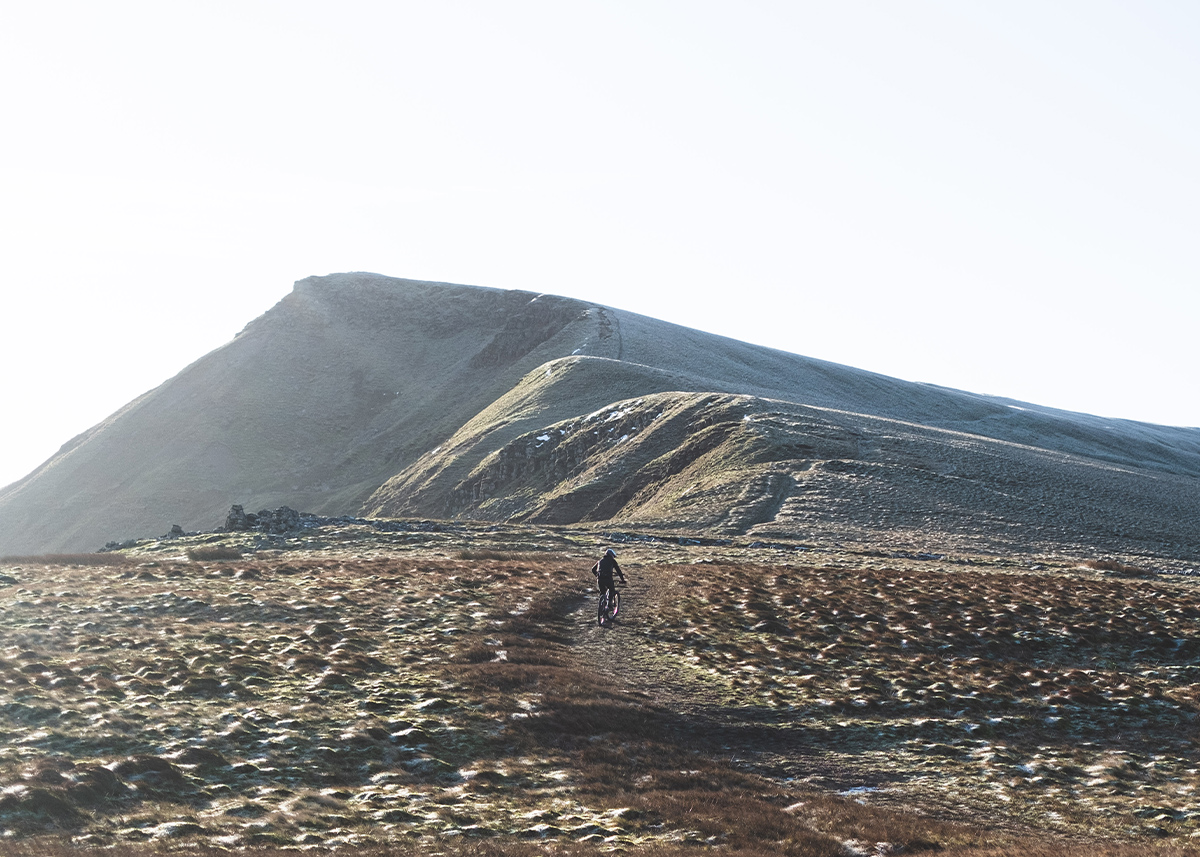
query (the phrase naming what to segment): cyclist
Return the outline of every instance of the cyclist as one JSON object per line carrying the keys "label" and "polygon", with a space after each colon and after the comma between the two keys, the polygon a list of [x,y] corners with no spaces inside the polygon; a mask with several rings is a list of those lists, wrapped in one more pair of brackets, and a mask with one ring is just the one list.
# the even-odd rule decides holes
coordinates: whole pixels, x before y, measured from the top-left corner
{"label": "cyclist", "polygon": [[614,572],[620,579],[622,585],[626,585],[626,579],[617,561],[615,553],[610,547],[603,556],[590,570],[597,579],[598,590],[602,593],[608,592],[611,599],[615,594]]}

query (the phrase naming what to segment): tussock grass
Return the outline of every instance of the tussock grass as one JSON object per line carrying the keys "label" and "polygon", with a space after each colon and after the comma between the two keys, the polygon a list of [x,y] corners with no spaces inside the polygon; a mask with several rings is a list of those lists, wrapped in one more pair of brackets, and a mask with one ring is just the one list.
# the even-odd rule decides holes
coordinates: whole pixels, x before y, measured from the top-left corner
{"label": "tussock grass", "polygon": [[525,710],[516,712],[508,733],[518,754],[558,758],[568,772],[573,793],[590,804],[626,807],[621,816],[625,824],[674,827],[690,846],[720,846],[725,854],[844,855],[847,831],[911,851],[953,841],[984,841],[977,833],[921,818],[813,795],[808,813],[785,812],[790,796],[766,785],[758,776],[735,770],[712,758],[710,739],[677,712],[659,707],[612,684],[607,665],[599,659],[592,669],[572,655],[562,632],[563,615],[580,605],[579,583],[537,591],[526,611],[502,624],[507,633],[496,645],[537,650],[539,663],[485,663],[449,667],[458,683],[479,695],[476,704],[496,705],[495,691],[536,701]]}
{"label": "tussock grass", "polygon": [[1010,845],[973,848],[951,852],[957,857],[1191,857],[1200,853],[1199,847],[1148,841],[1125,843],[1079,842],[1054,840],[1045,841],[1030,837]]}
{"label": "tussock grass", "polygon": [[[734,562],[702,567],[631,565],[628,609],[614,630],[594,628],[594,589],[584,561],[548,556],[458,557],[329,552],[243,560],[212,567],[166,561],[144,568],[31,565],[20,586],[0,589],[0,725],[11,739],[0,752],[0,827],[15,832],[0,854],[66,856],[112,846],[117,854],[226,853],[232,848],[273,857],[300,847],[319,853],[497,855],[580,854],[613,848],[648,854],[833,855],[932,852],[970,857],[1195,854],[1185,840],[1200,824],[1192,813],[1194,741],[1189,730],[1200,710],[1192,668],[1200,668],[1200,610],[1187,581],[1070,578],[928,568],[776,567]],[[83,836],[72,844],[49,833]]]}
{"label": "tussock grass", "polygon": [[205,561],[234,560],[242,558],[242,552],[234,547],[222,545],[215,545],[211,546],[199,546],[187,549],[186,555],[191,561]]}
{"label": "tussock grass", "polygon": [[116,566],[133,564],[136,560],[121,553],[109,552],[99,552],[95,553],[67,554],[13,555],[0,557],[0,565],[24,565],[95,566]]}
{"label": "tussock grass", "polygon": [[455,558],[462,560],[498,560],[510,562],[546,562],[549,556],[554,556],[546,553],[525,551],[512,551],[489,548],[465,548],[455,553]]}
{"label": "tussock grass", "polygon": [[[540,842],[472,840],[457,838],[357,847],[352,850],[359,857],[542,857],[549,854],[571,857],[592,857],[599,852],[596,843],[554,843],[550,847]],[[936,854],[940,857],[1194,857],[1200,850],[1190,847],[1150,842],[1119,844],[1064,842],[1031,838],[1007,846],[934,849],[920,847],[898,853]],[[719,841],[717,853],[731,857],[770,857],[781,854],[796,857],[845,857],[856,852],[870,855],[888,853],[877,849],[875,842],[848,840],[836,842],[809,833],[776,849]],[[79,846],[47,837],[40,837],[32,841],[0,844],[0,855],[7,857],[89,857],[115,854],[111,848]],[[165,857],[182,853],[199,857],[229,857],[229,848],[168,843],[132,843],[122,845],[115,853],[123,857]],[[636,853],[656,857],[694,857],[709,850],[696,844],[647,843],[636,848]],[[295,857],[297,848],[264,846],[241,851],[251,857]],[[310,844],[301,853],[319,855],[348,854],[348,849]]]}
{"label": "tussock grass", "polygon": [[1153,572],[1142,567],[1128,564],[1116,560],[1107,559],[1103,560],[1088,560],[1081,564],[1089,569],[1114,572],[1130,576],[1147,576],[1153,574]]}

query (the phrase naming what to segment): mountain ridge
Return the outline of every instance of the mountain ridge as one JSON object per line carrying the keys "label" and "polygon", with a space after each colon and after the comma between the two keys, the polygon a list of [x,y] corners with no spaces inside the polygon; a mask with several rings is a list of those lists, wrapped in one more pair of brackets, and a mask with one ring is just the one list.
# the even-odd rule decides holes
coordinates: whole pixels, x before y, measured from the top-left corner
{"label": "mountain ridge", "polygon": [[[1200,502],[1200,431],[1101,418],[899,379],[730,339],[590,302],[532,292],[399,279],[357,272],[308,278],[230,341],[72,440],[33,473],[0,491],[0,553],[95,549],[108,540],[161,534],[176,522],[190,529],[215,527],[234,502],[252,508],[287,505],[320,514],[451,515],[549,514],[541,502],[556,497],[554,519],[596,519],[607,508],[624,524],[687,523],[687,505],[644,483],[641,458],[603,455],[619,488],[589,507],[575,475],[519,485],[521,497],[490,496],[481,506],[459,501],[503,460],[517,461],[514,441],[641,397],[665,395],[735,397],[709,414],[724,431],[684,420],[654,440],[659,447],[696,450],[693,433],[708,437],[714,502],[762,491],[773,500],[752,503],[762,520],[742,521],[748,531],[849,538],[890,531],[887,522],[860,509],[861,483],[916,493],[910,501],[928,519],[910,535],[925,541],[984,546],[1006,540],[954,538],[961,516],[984,520],[1003,507],[995,531],[1034,526],[1033,512],[1003,500],[1005,480],[1019,484],[1030,505],[1050,507],[1062,520],[1097,518],[1073,533],[1061,526],[1044,547],[1145,550],[1190,559],[1200,555],[1191,524]],[[956,510],[937,500],[939,491],[955,492],[953,468],[973,467],[995,496],[974,491],[969,507]],[[750,445],[761,460],[738,461],[749,436],[726,422],[752,398],[750,424],[774,412],[770,438]],[[815,483],[830,509],[855,507],[847,522],[822,514],[820,526],[788,512]],[[845,456],[806,459],[786,452],[793,447],[823,448],[815,434],[832,429],[858,438]],[[925,485],[904,462],[914,457],[938,477]],[[1098,482],[1080,461],[1117,468]],[[1016,454],[1006,443],[1038,449],[1043,455]],[[840,467],[843,476],[831,482],[815,476]],[[632,505],[631,491],[659,499]],[[1013,458],[1002,467],[983,466],[989,458]],[[706,511],[694,523],[720,527]],[[1156,511],[1130,512],[1121,505],[1148,505]],[[1128,531],[1130,538],[1105,538],[1106,531]]]}

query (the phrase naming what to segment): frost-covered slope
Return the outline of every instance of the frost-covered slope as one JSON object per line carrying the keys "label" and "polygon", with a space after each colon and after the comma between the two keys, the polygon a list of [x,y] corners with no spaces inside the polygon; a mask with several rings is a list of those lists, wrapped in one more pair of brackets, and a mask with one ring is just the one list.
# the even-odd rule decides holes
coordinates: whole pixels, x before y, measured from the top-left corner
{"label": "frost-covered slope", "polygon": [[114,539],[161,535],[176,522],[189,530],[217,526],[233,502],[252,508],[282,505],[328,513],[354,512],[378,485],[420,453],[433,447],[539,364],[598,336],[588,331],[587,304],[526,293],[346,274],[300,281],[292,292],[229,343],[206,356],[73,441],[34,473],[0,492],[0,553],[95,549]]}
{"label": "frost-covered slope", "polygon": [[1113,465],[1095,459],[913,423],[750,396],[696,392],[657,392],[610,404],[600,409],[534,427],[535,419],[507,422],[515,436],[503,443],[485,429],[506,423],[496,411],[476,434],[460,433],[452,447],[434,454],[388,485],[392,497],[376,511],[397,513],[424,508],[446,517],[559,524],[604,521],[618,528],[671,533],[695,533],[763,540],[781,539],[855,542],[899,551],[989,553],[1002,552],[1107,553],[1158,558],[1200,557],[1200,534],[1193,526],[1200,499],[1194,477]]}
{"label": "frost-covered slope", "polygon": [[[1168,428],[1068,413],[901,380],[724,338],[596,304],[547,295],[397,279],[371,274],[341,274],[308,279],[234,339],[74,440],[38,470],[0,492],[0,553],[92,550],[111,540],[163,534],[176,522],[188,530],[215,527],[234,502],[253,509],[283,505],[323,514],[526,516],[541,520],[600,519],[674,521],[727,530],[804,532],[808,518],[796,497],[839,461],[874,462],[895,469],[910,459],[935,460],[939,481],[906,483],[916,494],[901,505],[931,510],[939,532],[951,532],[954,514],[988,522],[991,506],[1035,508],[1040,496],[1087,532],[1121,531],[1140,539],[1155,515],[1153,543],[1169,545],[1178,520],[1194,514],[1200,475],[1200,430]],[[528,438],[582,424],[587,415],[613,408],[644,417],[629,401],[675,393],[680,416],[669,433],[656,428],[653,448],[632,442],[611,456],[600,448],[568,443],[579,460],[550,480],[507,477],[521,455],[540,460]],[[802,405],[812,417],[774,429],[782,440],[765,446],[745,432],[759,417],[718,440],[698,415],[705,396],[783,403],[751,407],[756,415]],[[862,496],[848,470],[817,493],[824,509],[853,511],[854,527],[891,532],[893,518],[840,498]],[[696,451],[695,436],[709,437],[705,473],[669,467],[661,485],[649,478],[673,446]],[[813,438],[831,426],[857,446],[847,454],[785,454],[786,447],[825,449]],[[949,479],[974,480],[983,486],[961,510],[943,498]],[[703,505],[679,501],[688,478],[714,487]],[[725,502],[745,507],[737,520],[715,517],[702,509]],[[1009,463],[993,472],[977,462],[1003,458]],[[1078,465],[1099,477],[1075,481]],[[1004,487],[1013,478],[1026,487],[1012,493]],[[876,496],[878,510],[887,508],[887,492]],[[593,473],[595,482],[578,483],[579,473]],[[1136,505],[1145,516],[1117,514]]]}

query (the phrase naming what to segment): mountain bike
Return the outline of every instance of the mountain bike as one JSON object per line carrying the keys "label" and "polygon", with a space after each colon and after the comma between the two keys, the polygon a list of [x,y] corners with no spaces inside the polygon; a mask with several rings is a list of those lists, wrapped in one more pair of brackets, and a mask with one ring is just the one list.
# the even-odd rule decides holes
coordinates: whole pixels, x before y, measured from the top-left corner
{"label": "mountain bike", "polygon": [[601,591],[598,601],[597,619],[598,625],[602,627],[609,623],[617,616],[620,606],[620,593],[615,588],[610,592],[608,589]]}

